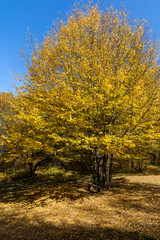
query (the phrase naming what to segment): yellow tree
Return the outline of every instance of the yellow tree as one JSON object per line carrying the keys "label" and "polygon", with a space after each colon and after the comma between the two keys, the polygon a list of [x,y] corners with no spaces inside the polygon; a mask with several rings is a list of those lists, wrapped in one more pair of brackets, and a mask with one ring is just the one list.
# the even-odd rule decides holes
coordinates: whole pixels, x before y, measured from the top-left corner
{"label": "yellow tree", "polygon": [[[46,37],[44,42],[33,53],[25,79],[25,83],[19,91],[20,100],[20,105],[15,104],[18,112],[17,118],[21,120],[25,126],[34,122],[35,127],[32,130],[32,136],[29,141],[24,136],[22,147],[31,153],[41,148],[49,154],[60,152],[76,150],[80,152],[85,150],[91,153],[93,177],[96,184],[103,187],[109,187],[111,184],[111,175],[114,157],[128,159],[129,157],[140,158],[146,158],[146,154],[143,146],[152,138],[159,138],[158,127],[155,134],[155,125],[158,119],[159,111],[157,107],[159,104],[159,83],[158,44],[152,41],[145,22],[138,21],[135,23],[131,22],[125,11],[115,11],[111,8],[104,11],[99,10],[98,6],[88,6],[87,10],[77,9],[73,11],[66,22],[60,22],[59,26],[54,28]],[[26,110],[21,106],[27,101]],[[41,144],[34,149],[38,140]],[[12,134],[7,136],[13,136],[16,129],[14,129]],[[36,131],[35,129],[40,127],[41,130]],[[32,117],[32,121],[28,120]]]}
{"label": "yellow tree", "polygon": [[12,116],[13,112],[11,106],[11,102],[13,101],[14,97],[12,93],[10,92],[3,92],[1,93],[0,94],[0,159],[5,152],[6,154],[5,147],[6,149],[5,143],[3,138],[4,137],[2,136],[6,134],[5,127],[6,123],[7,125],[7,122],[4,117],[3,115],[6,113],[7,115]]}
{"label": "yellow tree", "polygon": [[31,96],[25,92],[20,91],[17,96],[12,102],[13,116],[6,114],[4,116],[8,122],[5,125],[7,136],[3,136],[4,141],[7,146],[8,154],[5,159],[7,161],[11,161],[16,159],[20,159],[24,162],[28,163],[30,170],[31,177],[34,176],[36,170],[39,165],[52,161],[53,156],[57,155],[57,151],[63,149],[65,142],[68,142],[66,135],[63,134],[65,127],[63,123],[64,119],[63,119],[66,113],[63,114],[64,109],[61,109],[62,114],[57,111],[57,106],[53,107],[51,112],[46,97],[46,100],[42,97],[40,92]]}

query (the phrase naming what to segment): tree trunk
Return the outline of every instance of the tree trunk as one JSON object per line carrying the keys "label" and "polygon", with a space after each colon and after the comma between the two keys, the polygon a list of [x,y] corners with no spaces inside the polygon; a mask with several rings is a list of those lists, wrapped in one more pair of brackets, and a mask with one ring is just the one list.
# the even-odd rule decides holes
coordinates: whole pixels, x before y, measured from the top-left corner
{"label": "tree trunk", "polygon": [[53,162],[51,158],[50,160],[49,156],[48,158],[44,159],[39,162],[34,165],[36,166],[33,166],[33,163],[29,162],[31,163],[28,163],[30,171],[30,176],[32,179],[35,175],[35,173],[37,169],[37,167],[49,162]]}
{"label": "tree trunk", "polygon": [[110,186],[110,176],[109,178],[110,172],[110,161],[109,154],[107,154],[106,161],[106,177],[105,186],[108,190]]}
{"label": "tree trunk", "polygon": [[112,179],[113,165],[113,154],[111,154],[110,166],[109,173],[109,187],[112,187]]}
{"label": "tree trunk", "polygon": [[100,158],[98,157],[96,157],[97,167],[97,185],[100,186]]}
{"label": "tree trunk", "polygon": [[130,168],[132,167],[131,162],[133,160],[129,159],[128,162],[129,160],[128,164],[129,162],[129,171],[133,170]]}
{"label": "tree trunk", "polygon": [[136,168],[137,172],[141,173],[143,169],[143,160],[140,162],[141,161],[137,162],[137,170]]}
{"label": "tree trunk", "polygon": [[158,166],[159,164],[159,152],[158,152],[154,154],[152,154],[151,163],[151,164],[156,165]]}
{"label": "tree trunk", "polygon": [[122,160],[120,160],[120,169],[123,169],[124,165],[124,161]]}
{"label": "tree trunk", "polygon": [[103,173],[102,182],[102,186],[105,186],[106,184],[106,159],[107,161],[106,156],[104,153],[103,160]]}
{"label": "tree trunk", "polygon": [[112,180],[113,162],[113,154],[109,155],[110,154],[104,154],[103,157],[99,155],[97,151],[94,152],[95,156],[93,157],[92,164],[92,173],[94,184],[102,188],[106,188],[109,189],[112,185]]}
{"label": "tree trunk", "polygon": [[135,160],[133,159],[131,159],[131,170],[135,170]]}
{"label": "tree trunk", "polygon": [[28,163],[30,171],[30,178],[33,178],[35,175],[34,166],[33,168],[33,163],[29,162],[31,163]]}
{"label": "tree trunk", "polygon": [[97,172],[96,163],[96,158],[94,158],[92,164],[92,169],[91,170],[93,178],[94,184],[96,184],[96,176]]}

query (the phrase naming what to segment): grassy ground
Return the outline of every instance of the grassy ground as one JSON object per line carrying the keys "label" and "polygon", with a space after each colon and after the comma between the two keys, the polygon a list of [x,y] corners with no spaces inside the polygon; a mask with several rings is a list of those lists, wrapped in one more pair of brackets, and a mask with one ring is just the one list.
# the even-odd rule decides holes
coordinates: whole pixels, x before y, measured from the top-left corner
{"label": "grassy ground", "polygon": [[67,240],[73,239],[77,240],[82,239],[93,239],[102,240],[113,239],[126,240],[143,239],[147,240],[160,239],[160,203],[159,199],[160,195],[160,169],[156,168],[156,176],[154,171],[149,172],[153,175],[141,176],[116,176],[113,180],[113,188],[109,191],[104,191],[100,194],[87,192],[87,184],[90,179],[71,172],[66,172],[62,169],[58,170],[52,168],[41,177],[39,173],[34,181],[11,181],[6,182],[7,177],[1,174],[0,191],[0,239],[5,240],[39,240],[43,239],[48,240],[58,240],[62,239]]}

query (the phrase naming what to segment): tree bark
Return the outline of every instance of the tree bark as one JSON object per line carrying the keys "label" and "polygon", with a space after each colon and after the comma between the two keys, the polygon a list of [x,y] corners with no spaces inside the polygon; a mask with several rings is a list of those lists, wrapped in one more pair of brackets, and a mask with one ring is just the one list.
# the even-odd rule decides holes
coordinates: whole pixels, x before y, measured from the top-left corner
{"label": "tree bark", "polygon": [[28,165],[29,165],[30,173],[30,178],[33,178],[35,176],[35,172],[33,167],[33,163],[29,162]]}
{"label": "tree bark", "polygon": [[111,156],[110,163],[109,176],[109,187],[112,187],[112,180],[113,166],[113,154],[111,154],[110,158]]}
{"label": "tree bark", "polygon": [[92,161],[92,173],[94,184],[102,188],[106,188],[109,189],[112,185],[112,181],[113,163],[113,154],[109,155],[110,154],[104,154],[103,156],[99,156],[95,150],[95,154]]}
{"label": "tree bark", "polygon": [[106,159],[106,177],[105,186],[108,190],[110,186],[110,176],[109,178],[110,172],[110,159],[109,154],[107,154]]}
{"label": "tree bark", "polygon": [[36,173],[37,167],[38,167],[46,163],[53,162],[52,159],[48,158],[46,159],[44,159],[39,162],[35,164],[35,165],[34,167],[32,162],[30,162],[28,163],[30,171],[30,176],[32,179],[35,175],[35,171]]}

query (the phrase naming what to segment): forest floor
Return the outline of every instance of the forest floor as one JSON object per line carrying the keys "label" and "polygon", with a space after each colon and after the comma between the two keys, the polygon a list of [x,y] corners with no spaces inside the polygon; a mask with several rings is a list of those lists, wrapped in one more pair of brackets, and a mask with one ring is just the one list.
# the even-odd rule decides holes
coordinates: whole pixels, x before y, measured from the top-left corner
{"label": "forest floor", "polygon": [[152,170],[151,175],[142,176],[136,175],[125,175],[127,174],[116,175],[113,179],[113,188],[108,191],[103,191],[99,194],[95,193],[90,193],[87,189],[88,183],[88,179],[75,180],[69,178],[64,181],[33,181],[20,183],[20,181],[0,182],[0,239],[5,240],[79,240],[83,239],[87,240],[91,240],[95,239],[100,240],[132,240],[137,239],[144,240],[160,240],[160,169],[155,168],[156,173]]}

